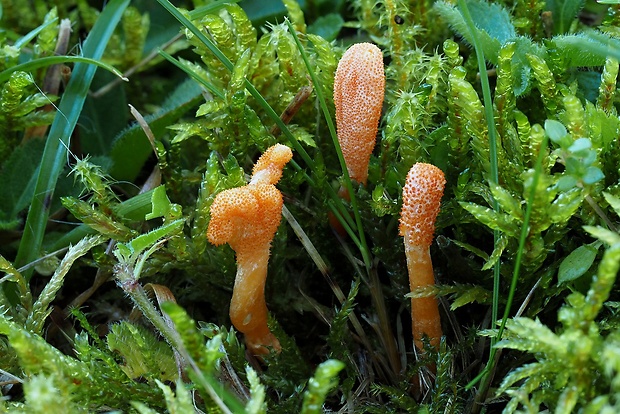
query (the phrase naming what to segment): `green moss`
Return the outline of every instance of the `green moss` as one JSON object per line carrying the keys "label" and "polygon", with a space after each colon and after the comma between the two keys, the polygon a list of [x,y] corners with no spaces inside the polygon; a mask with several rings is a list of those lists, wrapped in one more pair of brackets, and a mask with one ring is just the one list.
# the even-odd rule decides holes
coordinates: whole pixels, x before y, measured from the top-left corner
{"label": "green moss", "polygon": [[[620,135],[616,88],[620,53],[618,7],[585,4],[587,12],[600,18],[587,26],[582,1],[353,1],[345,7],[328,7],[325,2],[284,2],[290,20],[277,19],[257,28],[239,5],[222,1],[197,1],[180,10],[163,0],[127,8],[101,59],[129,73],[130,85],[103,86],[82,114],[42,109],[56,98],[41,89],[49,69],[7,73],[0,91],[0,175],[6,182],[0,217],[0,284],[0,367],[4,372],[0,410],[17,412],[125,410],[145,413],[170,411],[309,413],[345,409],[360,412],[472,412],[479,410],[582,412],[614,411],[618,402],[618,291],[614,284],[620,261],[618,242]],[[229,325],[228,308],[235,275],[234,251],[208,244],[206,236],[212,200],[223,190],[244,185],[258,156],[277,141],[293,147],[294,155],[278,185],[288,210],[272,244],[266,291],[271,327],[284,351],[259,358],[246,354],[242,337]],[[448,179],[431,251],[437,285],[411,294],[440,296],[444,336],[439,348],[414,353],[409,308],[409,286],[402,238],[398,234],[401,193],[407,171],[416,162],[431,162],[442,169]],[[334,126],[333,77],[345,44],[371,40],[383,49],[387,79],[384,109],[366,186],[353,185],[345,172]],[[57,18],[70,18],[75,26],[71,47],[77,43],[77,32],[90,29],[103,15],[84,0],[50,8],[42,1],[29,8],[3,1],[0,28],[0,71],[54,53],[61,28]],[[48,182],[49,200],[41,207],[53,220],[36,223],[42,242],[23,235],[27,207],[43,198],[33,188],[47,155],[31,135],[65,116],[81,126],[80,132],[64,137],[74,190]],[[19,244],[20,258],[42,256],[41,245],[62,249],[24,267],[13,264]],[[124,102],[133,103],[149,125],[131,125]],[[329,224],[330,215],[339,218],[348,235],[336,235]],[[152,44],[167,46],[165,57],[148,55]],[[335,27],[314,18],[329,8]],[[64,154],[53,163],[59,175],[66,162]],[[161,34],[180,31],[180,38],[162,40]],[[350,200],[336,195],[340,186],[349,189]],[[317,27],[337,40],[326,40],[315,33]],[[29,276],[34,267],[52,277]],[[121,127],[106,127],[108,116]],[[157,91],[170,91],[165,101]],[[97,147],[97,155],[81,152]]]}

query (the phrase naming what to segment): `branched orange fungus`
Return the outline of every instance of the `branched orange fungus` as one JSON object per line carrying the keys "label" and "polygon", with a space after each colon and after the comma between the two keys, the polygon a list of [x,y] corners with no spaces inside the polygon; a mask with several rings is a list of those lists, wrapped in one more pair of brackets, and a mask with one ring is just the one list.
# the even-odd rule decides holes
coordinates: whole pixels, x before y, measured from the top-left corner
{"label": "branched orange fungus", "polygon": [[[405,248],[411,291],[428,286],[434,285],[433,269],[430,254],[430,246],[432,242],[435,228],[435,221],[440,209],[440,203],[446,181],[443,172],[433,164],[417,163],[409,171],[403,191],[403,201],[399,229],[400,235],[404,237]],[[424,334],[429,337],[431,345],[437,348],[442,334],[437,297],[411,298],[412,314],[412,323],[414,342],[417,348],[423,350],[423,345],[421,340]]]}
{"label": "branched orange fungus", "polygon": [[283,167],[292,157],[292,151],[284,145],[278,144],[268,149],[259,159],[255,165],[252,178],[248,185],[223,191],[217,195],[210,209],[211,217],[207,233],[210,243],[217,245],[228,243],[236,253],[237,271],[230,308],[230,318],[236,329],[243,333],[249,350],[255,354],[267,354],[270,347],[279,353],[280,347],[278,339],[272,334],[267,325],[267,310],[264,293],[271,242],[280,223],[283,203],[282,194],[274,187],[281,177]]}
{"label": "branched orange fungus", "polygon": [[360,43],[352,46],[346,51],[339,62],[334,81],[334,100],[336,111],[337,134],[350,178],[357,182],[365,185],[367,180],[369,159],[375,145],[378,126],[384,98],[385,78],[382,53],[378,47],[369,43]]}

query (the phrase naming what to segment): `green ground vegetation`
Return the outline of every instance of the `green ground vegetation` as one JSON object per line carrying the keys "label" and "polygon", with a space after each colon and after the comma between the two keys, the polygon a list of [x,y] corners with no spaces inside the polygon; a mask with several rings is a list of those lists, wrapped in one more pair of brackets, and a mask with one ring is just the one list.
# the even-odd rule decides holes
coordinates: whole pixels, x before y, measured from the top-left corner
{"label": "green ground vegetation", "polygon": [[[613,413],[620,411],[620,292],[615,281],[620,265],[620,121],[616,89],[620,57],[620,5],[617,1],[541,0],[478,0],[226,1],[110,0],[104,3],[84,0],[19,2],[0,0],[0,320],[0,412],[31,413],[104,412],[314,413],[338,411],[361,413],[410,412],[430,413],[497,412]],[[290,146],[295,154],[278,185],[285,200],[284,218],[272,243],[266,292],[271,327],[283,350],[260,359],[246,353],[243,338],[231,325],[227,312],[237,267],[230,246],[212,246],[206,238],[210,206],[219,191],[244,185],[258,156],[275,142]],[[338,60],[350,43],[373,41],[383,51],[387,81],[384,107],[366,186],[350,183],[334,131],[333,79]],[[397,232],[406,171],[416,162],[433,163],[444,171],[447,182],[431,251],[437,285],[410,293],[402,236]],[[438,295],[444,334],[439,348],[414,353],[409,306],[411,296]],[[329,216],[338,216],[347,236],[332,231]],[[350,201],[337,196],[339,186],[350,188]]]}

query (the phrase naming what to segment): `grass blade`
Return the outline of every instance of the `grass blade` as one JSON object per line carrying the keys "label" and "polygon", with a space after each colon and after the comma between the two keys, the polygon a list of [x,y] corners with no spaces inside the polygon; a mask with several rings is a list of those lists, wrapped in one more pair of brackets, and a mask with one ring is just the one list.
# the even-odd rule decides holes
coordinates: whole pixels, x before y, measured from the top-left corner
{"label": "grass blade", "polygon": [[123,80],[128,81],[119,70],[110,65],[95,59],[82,56],[48,56],[29,61],[12,67],[0,73],[0,82],[6,82],[10,77],[13,72],[20,71],[29,72],[44,67],[62,63],[81,63],[88,64],[100,67],[109,71]]}
{"label": "grass blade", "polygon": [[[55,189],[58,178],[65,165],[71,135],[75,127],[87,95],[90,84],[97,69],[94,65],[83,63],[77,63],[74,68],[71,79],[60,102],[57,114],[50,129],[37,177],[35,191],[26,221],[15,262],[15,267],[21,267],[37,258],[40,252],[49,212],[49,205]],[[129,0],[110,0],[98,19],[83,45],[83,56],[96,60],[101,58],[108,42],[125,9],[129,5]],[[33,274],[31,269],[24,275],[28,278]]]}

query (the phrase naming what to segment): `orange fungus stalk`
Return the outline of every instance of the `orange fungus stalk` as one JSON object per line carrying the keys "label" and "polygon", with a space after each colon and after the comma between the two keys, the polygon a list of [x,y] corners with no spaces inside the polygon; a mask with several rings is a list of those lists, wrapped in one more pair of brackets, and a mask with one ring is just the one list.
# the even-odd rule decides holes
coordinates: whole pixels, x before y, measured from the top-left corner
{"label": "orange fungus stalk", "polygon": [[359,43],[352,46],[346,51],[339,62],[334,79],[334,100],[336,112],[337,135],[350,178],[356,182],[366,185],[369,160],[375,144],[378,126],[384,98],[385,84],[385,78],[382,53],[378,47],[370,43]]}
{"label": "orange fungus stalk", "polygon": [[279,143],[268,149],[259,159],[254,167],[252,179],[248,185],[223,191],[217,195],[210,208],[211,218],[208,228],[207,235],[210,242],[216,245],[228,243],[236,253],[237,271],[230,308],[231,321],[237,330],[243,333],[249,350],[255,354],[267,354],[270,348],[279,353],[280,343],[267,326],[267,309],[264,292],[271,242],[280,223],[283,203],[282,194],[274,187],[281,177],[283,167],[292,157],[291,149]]}
{"label": "orange fungus stalk", "polygon": [[[433,164],[417,163],[409,171],[403,191],[403,201],[399,229],[400,235],[404,237],[405,249],[411,292],[421,288],[434,285],[434,276],[430,253],[430,246],[432,242],[435,228],[435,221],[440,209],[440,203],[446,181],[443,172]],[[442,334],[437,297],[411,298],[413,335],[416,348],[423,350],[422,336],[427,335],[432,346],[437,348]]]}

